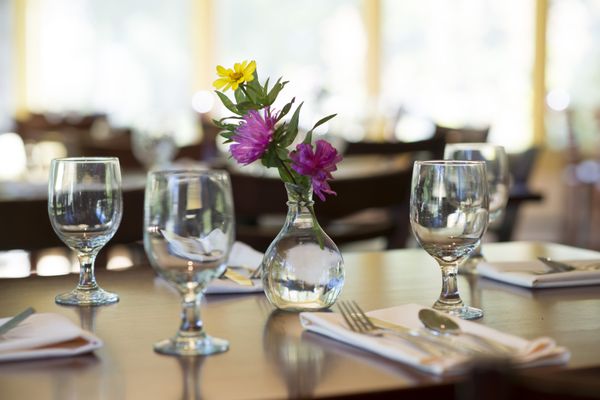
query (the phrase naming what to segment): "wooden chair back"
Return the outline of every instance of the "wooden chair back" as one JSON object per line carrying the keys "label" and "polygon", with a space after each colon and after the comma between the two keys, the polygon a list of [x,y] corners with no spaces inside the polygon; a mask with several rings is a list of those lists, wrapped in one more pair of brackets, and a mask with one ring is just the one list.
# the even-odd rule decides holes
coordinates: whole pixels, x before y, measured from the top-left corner
{"label": "wooden chair back", "polygon": [[490,128],[489,126],[482,128],[469,128],[465,127],[457,128],[453,128],[437,125],[436,125],[433,137],[442,137],[448,143],[466,143],[487,142]]}

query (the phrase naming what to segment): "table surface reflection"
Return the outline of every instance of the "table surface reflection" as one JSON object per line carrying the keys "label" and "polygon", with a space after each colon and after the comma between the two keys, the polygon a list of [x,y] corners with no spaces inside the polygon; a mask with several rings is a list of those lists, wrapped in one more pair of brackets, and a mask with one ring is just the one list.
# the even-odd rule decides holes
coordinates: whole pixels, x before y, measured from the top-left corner
{"label": "table surface reflection", "polygon": [[[178,296],[155,276],[149,265],[141,264],[123,271],[107,271],[100,267],[97,275],[99,283],[108,290],[117,292],[121,298],[119,304],[95,308],[61,307],[53,302],[54,295],[73,287],[77,280],[75,275],[0,279],[0,316],[12,315],[30,305],[40,312],[59,312],[104,339],[105,346],[93,354],[71,358],[6,363],[0,364],[0,399],[55,399],[74,398],[97,399],[197,398],[216,399],[247,399],[324,397],[402,391],[407,394],[430,388],[449,386],[454,381],[436,378],[315,334],[302,331],[296,314],[275,311],[262,294],[240,295],[209,295],[203,306],[203,319],[210,334],[228,339],[231,347],[227,353],[208,357],[175,358],[154,353],[152,347],[154,342],[172,335],[178,327],[180,306]],[[552,376],[574,371],[600,371],[600,286],[557,289],[527,290],[476,277],[468,278],[460,276],[459,286],[464,299],[486,311],[481,323],[514,334],[530,338],[547,334],[572,351],[572,357],[567,366],[523,371],[522,374]],[[440,272],[433,259],[420,249],[382,252],[344,254],[347,272],[342,298],[356,300],[368,310],[408,303],[430,304],[439,296]],[[489,260],[522,260],[541,255],[557,258],[600,258],[600,253],[553,244],[526,242],[485,244],[484,253]]]}

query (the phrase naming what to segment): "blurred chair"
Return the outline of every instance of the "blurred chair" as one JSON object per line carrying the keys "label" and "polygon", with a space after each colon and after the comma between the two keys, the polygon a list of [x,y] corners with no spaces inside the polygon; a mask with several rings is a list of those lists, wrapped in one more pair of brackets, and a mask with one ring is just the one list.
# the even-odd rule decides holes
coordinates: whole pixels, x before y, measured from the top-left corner
{"label": "blurred chair", "polygon": [[433,138],[420,141],[408,142],[347,142],[346,146],[345,155],[395,155],[411,153],[414,159],[442,159],[446,142],[445,136],[434,136]]}
{"label": "blurred chair", "polygon": [[435,138],[443,137],[446,143],[452,143],[487,142],[490,127],[479,128],[481,129],[464,127],[458,128],[453,128],[442,126],[436,124],[433,136]]}
{"label": "blurred chair", "polygon": [[[0,231],[0,251],[16,249],[35,250],[51,247],[57,247],[66,246],[54,232],[49,219],[47,208],[47,198],[37,198],[28,199],[10,199],[0,200],[0,220],[5,228]],[[144,187],[123,191],[123,217],[120,225],[115,235],[108,244],[124,243],[123,244],[135,242],[142,239],[143,227],[143,217]]]}
{"label": "blurred chair", "polygon": [[[407,229],[401,225],[398,213],[400,205],[407,200],[410,191],[411,167],[360,176],[335,179],[330,183],[337,196],[329,196],[325,202],[315,199],[315,211],[319,222],[327,234],[339,245],[376,238],[386,238],[387,248],[402,247],[405,241]],[[256,176],[231,172],[236,220],[237,240],[244,242],[261,251],[265,251],[282,227],[287,209],[286,203],[287,199],[284,184],[277,178]]]}
{"label": "blurred chair", "polygon": [[89,135],[94,123],[100,120],[106,120],[106,114],[98,113],[87,114],[69,113],[62,114],[44,113],[30,113],[26,118],[14,120],[15,130],[26,140],[44,140],[49,133],[58,133],[71,140],[76,141],[80,140]]}

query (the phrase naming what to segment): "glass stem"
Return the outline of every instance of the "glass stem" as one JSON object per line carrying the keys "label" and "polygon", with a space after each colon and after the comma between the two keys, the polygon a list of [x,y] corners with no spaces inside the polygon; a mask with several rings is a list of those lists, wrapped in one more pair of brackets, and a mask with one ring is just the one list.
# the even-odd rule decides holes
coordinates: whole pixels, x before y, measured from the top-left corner
{"label": "glass stem", "polygon": [[454,263],[452,264],[441,264],[442,276],[442,288],[439,300],[437,301],[446,305],[459,305],[463,303],[459,295],[457,281],[458,265]]}
{"label": "glass stem", "polygon": [[98,288],[95,278],[94,269],[94,264],[96,256],[95,254],[78,254],[78,257],[80,265],[80,272],[79,281],[77,289],[82,290],[94,290]]}
{"label": "glass stem", "polygon": [[197,336],[203,333],[203,325],[200,313],[200,306],[202,295],[193,292],[189,292],[184,295],[182,304],[181,325],[179,331],[179,335],[184,336]]}

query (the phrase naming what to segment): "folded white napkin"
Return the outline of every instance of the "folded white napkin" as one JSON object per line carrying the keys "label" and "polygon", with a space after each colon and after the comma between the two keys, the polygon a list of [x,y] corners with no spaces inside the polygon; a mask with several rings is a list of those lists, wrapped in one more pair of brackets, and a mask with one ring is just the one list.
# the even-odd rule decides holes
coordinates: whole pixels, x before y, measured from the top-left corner
{"label": "folded white napkin", "polygon": [[[51,313],[39,313],[30,316],[5,334],[0,337],[0,361],[10,361],[42,358],[71,356],[86,353],[99,348],[103,345],[101,340],[89,332],[83,330],[64,316]],[[0,325],[11,319],[3,317],[0,321]]]}
{"label": "folded white napkin", "polygon": [[[322,312],[318,313],[300,313],[300,320],[303,327],[307,330],[315,332],[363,349],[402,363],[410,365],[420,370],[437,375],[453,375],[465,372],[473,359],[469,356],[457,355],[432,356],[421,351],[404,340],[393,335],[371,336],[353,332],[347,326],[341,314]],[[465,331],[492,339],[516,349],[515,353],[511,360],[516,366],[534,366],[558,364],[566,362],[570,356],[569,350],[562,347],[557,346],[553,339],[545,337],[529,340],[501,332],[477,323],[452,318]],[[416,304],[408,304],[374,311],[366,313],[371,317],[390,323],[413,329],[422,330],[422,325],[418,318],[418,311],[426,307]],[[478,343],[466,335],[448,337],[446,341],[458,346]]]}
{"label": "folded white napkin", "polygon": [[586,268],[591,265],[600,263],[600,260],[560,260],[576,267],[577,269],[573,271],[545,274],[535,274],[549,270],[540,260],[530,260],[530,261],[508,262],[493,262],[485,261],[478,264],[477,270],[480,275],[488,278],[519,286],[531,288],[542,288],[565,287],[591,285],[600,284],[600,269],[594,269]]}
{"label": "folded white napkin", "polygon": [[[243,243],[239,242],[235,242],[232,247],[228,260],[227,265],[235,267],[242,267],[242,269],[236,269],[235,272],[241,275],[249,276],[251,272],[260,266],[263,257],[262,253]],[[210,282],[204,293],[207,294],[224,294],[247,293],[252,293],[263,292],[262,279],[252,279],[252,286],[242,285],[226,278],[221,279],[216,279]],[[177,293],[176,289],[160,277],[157,277],[156,284],[168,288]]]}
{"label": "folded white napkin", "polygon": [[[249,276],[251,272],[260,266],[264,254],[243,243],[236,241],[233,245],[229,256],[227,265],[233,267],[243,267],[243,269],[236,269],[236,272],[242,275]],[[241,285],[229,279],[216,279],[210,282],[204,294],[222,294],[245,293],[263,292],[262,279],[252,279],[253,286],[249,286]]]}

